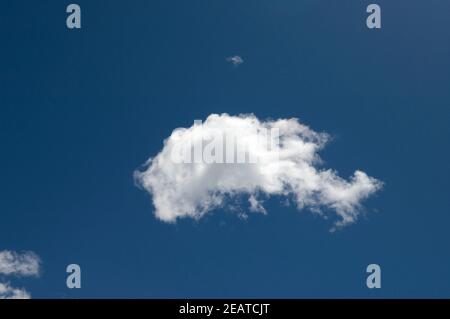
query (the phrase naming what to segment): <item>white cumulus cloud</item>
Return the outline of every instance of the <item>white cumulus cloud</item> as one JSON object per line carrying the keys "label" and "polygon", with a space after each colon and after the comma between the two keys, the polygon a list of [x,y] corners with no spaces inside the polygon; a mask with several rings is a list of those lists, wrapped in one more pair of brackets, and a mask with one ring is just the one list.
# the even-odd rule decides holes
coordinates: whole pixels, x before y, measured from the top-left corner
{"label": "white cumulus cloud", "polygon": [[12,287],[8,284],[4,283],[0,283],[0,299],[30,299],[31,297],[29,293],[26,290]]}
{"label": "white cumulus cloud", "polygon": [[6,275],[29,276],[39,276],[40,259],[35,253],[31,252],[18,253],[13,251],[3,250],[5,251],[0,251],[0,274]]}
{"label": "white cumulus cloud", "polygon": [[[0,279],[6,276],[33,277],[39,276],[40,272],[40,265],[41,261],[39,257],[33,252],[28,251],[28,252],[19,253],[7,250],[0,251]],[[9,283],[0,282],[0,299],[29,299],[32,297],[25,289],[12,287]]]}
{"label": "white cumulus cloud", "polygon": [[[156,218],[166,222],[175,222],[178,218],[189,217],[198,219],[213,210],[230,206],[242,196],[248,196],[249,210],[267,213],[260,198],[266,198],[272,195],[283,196],[294,202],[299,209],[307,209],[325,216],[333,215],[337,217],[334,225],[339,227],[356,221],[362,208],[362,201],[370,196],[382,187],[382,182],[357,169],[349,179],[340,178],[335,170],[323,168],[318,152],[324,148],[329,139],[327,134],[314,131],[296,119],[285,119],[261,121],[253,115],[231,116],[227,114],[212,114],[202,123],[195,123],[192,127],[175,129],[164,142],[164,147],[155,157],[148,160],[144,169],[135,173],[136,182],[152,195]],[[245,147],[248,156],[253,156],[259,159],[256,163],[226,163],[206,161],[189,163],[173,161],[173,151],[199,142],[207,148],[217,142],[212,138],[221,132],[224,141],[236,140],[236,148]],[[263,134],[269,130],[278,130],[279,142],[272,148],[267,148],[267,137]],[[224,158],[228,155],[218,152]],[[229,152],[227,147],[223,153]]]}

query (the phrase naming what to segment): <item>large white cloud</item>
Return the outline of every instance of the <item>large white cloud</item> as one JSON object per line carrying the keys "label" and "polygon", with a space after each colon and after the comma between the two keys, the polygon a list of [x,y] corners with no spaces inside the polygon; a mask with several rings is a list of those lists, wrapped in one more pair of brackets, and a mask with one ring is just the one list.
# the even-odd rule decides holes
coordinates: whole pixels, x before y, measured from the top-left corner
{"label": "large white cloud", "polygon": [[0,251],[0,274],[6,275],[29,276],[35,276],[39,275],[40,259],[35,253],[31,252],[18,253],[13,251],[3,250],[5,251]]}
{"label": "large white cloud", "polygon": [[[323,168],[318,152],[325,146],[330,137],[324,133],[318,133],[294,119],[282,119],[270,121],[260,121],[253,115],[231,116],[227,114],[212,114],[202,123],[197,123],[188,128],[177,128],[164,142],[164,147],[155,157],[148,160],[144,170],[135,172],[136,182],[152,195],[156,218],[166,222],[175,222],[178,218],[189,217],[197,219],[217,208],[223,208],[242,195],[248,196],[251,211],[267,212],[258,198],[279,195],[293,199],[299,209],[306,208],[326,216],[333,214],[338,217],[334,225],[341,226],[354,222],[362,209],[361,202],[381,188],[383,183],[357,169],[349,180],[339,177],[335,170]],[[213,143],[217,132],[221,133],[226,141],[235,140],[238,150],[240,146],[247,151],[247,155],[257,157],[258,161],[254,163],[234,163],[202,162],[190,163],[175,161],[173,153],[201,142],[205,149]],[[266,130],[279,130],[279,142],[273,148],[267,148]]]}

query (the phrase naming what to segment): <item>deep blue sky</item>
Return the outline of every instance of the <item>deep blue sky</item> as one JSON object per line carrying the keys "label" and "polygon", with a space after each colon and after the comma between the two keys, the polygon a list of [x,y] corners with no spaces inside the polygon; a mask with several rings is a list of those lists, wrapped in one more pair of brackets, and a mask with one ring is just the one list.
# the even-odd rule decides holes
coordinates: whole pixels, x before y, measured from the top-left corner
{"label": "deep blue sky", "polygon": [[[450,3],[443,1],[375,1],[382,7],[382,30],[368,30],[365,24],[367,1],[295,0],[228,0],[76,1],[82,8],[82,30],[67,30],[65,7],[71,2],[49,1],[6,1],[0,7],[0,147],[0,250],[33,250],[43,259],[43,275],[36,279],[10,279],[14,285],[26,287],[35,298],[122,297],[450,297],[450,199],[449,195],[450,171]],[[335,140],[321,153],[327,167],[335,168],[346,179],[357,168],[385,182],[384,189],[365,203],[367,213],[359,222],[332,234],[330,222],[271,200],[267,206],[268,216],[251,215],[247,222],[221,210],[197,222],[188,219],[172,226],[155,220],[150,197],[134,185],[132,172],[162,148],[162,141],[172,130],[217,112],[253,113],[260,118],[298,117],[315,130],[331,133]],[[372,262],[382,266],[382,289],[376,291],[365,288],[365,267]],[[77,262],[82,268],[82,290],[67,290],[65,266]],[[242,56],[246,63],[235,69],[224,58],[235,54]]]}

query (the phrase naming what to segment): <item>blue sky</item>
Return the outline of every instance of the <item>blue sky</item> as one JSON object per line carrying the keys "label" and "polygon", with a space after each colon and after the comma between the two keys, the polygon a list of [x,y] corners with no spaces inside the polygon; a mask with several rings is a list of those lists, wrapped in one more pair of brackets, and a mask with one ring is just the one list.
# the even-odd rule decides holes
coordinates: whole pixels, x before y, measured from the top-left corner
{"label": "blue sky", "polygon": [[[65,25],[67,3],[19,1],[3,3],[0,10],[1,67],[0,78],[0,177],[0,250],[33,251],[43,260],[40,278],[8,278],[14,285],[27,288],[34,298],[57,298],[288,297],[450,297],[450,241],[449,157],[450,79],[449,4],[442,1],[376,1],[382,8],[382,30],[368,30],[365,24],[367,1],[199,1],[78,1],[82,10],[82,30],[68,30]],[[382,190],[364,202],[365,212],[357,223],[330,234],[331,223],[306,211],[281,205],[275,197],[266,203],[267,215],[252,214],[246,222],[221,209],[197,222],[186,218],[171,226],[154,218],[151,197],[134,184],[133,171],[162,149],[164,139],[177,127],[190,127],[195,119],[205,119],[211,112],[232,114],[253,113],[261,119],[297,117],[316,131],[326,131],[334,140],[320,153],[326,164],[347,179],[357,168],[385,182]],[[365,267],[374,262],[382,267],[382,289],[369,291],[365,284]],[[78,263],[82,269],[82,289],[68,290],[65,284],[67,264]],[[246,61],[235,69],[225,59],[237,53]]]}

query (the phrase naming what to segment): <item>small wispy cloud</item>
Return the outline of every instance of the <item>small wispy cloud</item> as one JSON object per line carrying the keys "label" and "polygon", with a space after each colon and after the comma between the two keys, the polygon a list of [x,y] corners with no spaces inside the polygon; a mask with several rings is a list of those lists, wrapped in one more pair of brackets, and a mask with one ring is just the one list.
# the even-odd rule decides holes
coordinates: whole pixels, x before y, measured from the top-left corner
{"label": "small wispy cloud", "polygon": [[[14,252],[14,251],[5,250],[0,252],[0,277],[10,276],[25,277],[39,277],[41,260],[34,252],[29,251],[21,253]],[[0,282],[0,299],[28,299],[32,296],[25,289],[12,287],[9,283]]]}
{"label": "small wispy cloud", "polygon": [[234,65],[234,66],[238,66],[245,62],[244,61],[241,56],[237,55],[233,56],[230,56],[226,58],[226,61]]}

